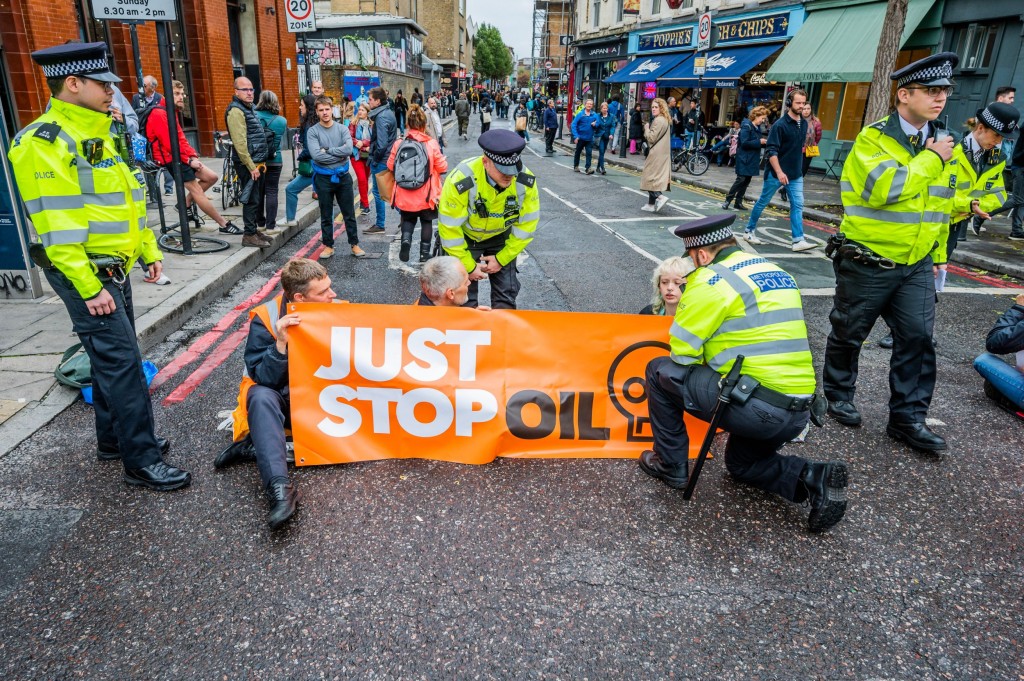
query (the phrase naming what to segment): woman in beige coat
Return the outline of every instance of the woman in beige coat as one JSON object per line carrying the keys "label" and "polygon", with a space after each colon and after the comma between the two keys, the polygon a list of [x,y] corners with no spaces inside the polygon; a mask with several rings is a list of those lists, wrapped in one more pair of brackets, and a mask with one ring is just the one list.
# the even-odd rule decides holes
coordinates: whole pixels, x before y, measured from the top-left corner
{"label": "woman in beige coat", "polygon": [[650,150],[643,167],[641,178],[640,189],[648,192],[649,196],[648,204],[642,207],[642,211],[657,212],[669,201],[661,192],[670,190],[671,178],[671,127],[666,100],[657,97],[651,104],[652,121],[644,126],[644,135]]}

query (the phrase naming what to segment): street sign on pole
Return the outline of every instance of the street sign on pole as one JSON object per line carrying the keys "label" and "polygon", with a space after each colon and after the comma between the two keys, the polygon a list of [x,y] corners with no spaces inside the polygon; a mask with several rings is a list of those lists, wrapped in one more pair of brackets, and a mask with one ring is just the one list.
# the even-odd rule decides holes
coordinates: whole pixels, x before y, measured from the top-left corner
{"label": "street sign on pole", "polygon": [[706,59],[708,58],[701,56],[703,57],[695,57],[693,61],[693,69],[694,75],[701,76],[705,75],[706,71]]}
{"label": "street sign on pole", "polygon": [[174,0],[149,0],[143,5],[123,0],[92,0],[93,16],[98,20],[139,21],[174,21],[178,19]]}
{"label": "street sign on pole", "polygon": [[547,60],[545,63],[545,68],[550,69],[553,67],[553,63],[551,60]]}
{"label": "street sign on pole", "polygon": [[712,20],[710,14],[706,13],[700,16],[698,27],[698,32],[697,51],[705,51],[711,49]]}
{"label": "street sign on pole", "polygon": [[315,17],[312,0],[284,0],[287,22],[287,28],[288,32],[299,33],[315,31],[316,27]]}

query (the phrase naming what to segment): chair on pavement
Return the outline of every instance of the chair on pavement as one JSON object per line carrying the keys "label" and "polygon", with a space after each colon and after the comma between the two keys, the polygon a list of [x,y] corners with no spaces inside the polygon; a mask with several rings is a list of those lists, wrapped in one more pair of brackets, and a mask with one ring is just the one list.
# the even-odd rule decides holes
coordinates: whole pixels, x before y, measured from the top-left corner
{"label": "chair on pavement", "polygon": [[832,155],[830,159],[825,159],[826,169],[824,175],[826,179],[831,175],[835,180],[839,181],[841,175],[842,169],[848,155],[852,149],[852,142],[842,141],[834,144],[832,150]]}

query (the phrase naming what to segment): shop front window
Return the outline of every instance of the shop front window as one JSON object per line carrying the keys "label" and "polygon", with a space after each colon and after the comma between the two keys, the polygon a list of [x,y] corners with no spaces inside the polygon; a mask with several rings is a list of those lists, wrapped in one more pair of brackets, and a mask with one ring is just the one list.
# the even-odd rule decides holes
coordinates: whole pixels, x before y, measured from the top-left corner
{"label": "shop front window", "polygon": [[616,22],[622,22],[623,20],[624,3],[623,0],[617,0],[616,5]]}
{"label": "shop front window", "polygon": [[836,138],[842,140],[854,140],[862,128],[871,83],[846,83],[842,106]]}
{"label": "shop front window", "polygon": [[989,67],[997,36],[997,25],[989,25],[971,24],[957,30],[954,37],[952,50],[960,57],[959,69],[964,70],[986,69]]}
{"label": "shop front window", "polygon": [[603,0],[593,0],[592,7],[592,17],[593,21],[592,26],[596,28],[600,26],[600,12],[601,4]]}

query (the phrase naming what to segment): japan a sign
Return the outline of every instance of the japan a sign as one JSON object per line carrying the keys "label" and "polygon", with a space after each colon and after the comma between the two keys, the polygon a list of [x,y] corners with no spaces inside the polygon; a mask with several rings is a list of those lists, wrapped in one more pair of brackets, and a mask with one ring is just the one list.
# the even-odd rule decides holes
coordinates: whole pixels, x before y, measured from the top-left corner
{"label": "japan a sign", "polygon": [[316,30],[316,25],[312,0],[284,0],[287,22],[288,32],[310,32]]}
{"label": "japan a sign", "polygon": [[96,20],[116,20],[124,22],[167,21],[174,21],[178,19],[174,0],[92,0],[93,15]]}
{"label": "japan a sign", "polygon": [[711,45],[712,23],[710,14],[706,13],[701,15],[698,25],[697,50],[703,51],[710,49]]}

